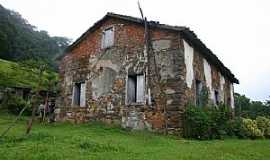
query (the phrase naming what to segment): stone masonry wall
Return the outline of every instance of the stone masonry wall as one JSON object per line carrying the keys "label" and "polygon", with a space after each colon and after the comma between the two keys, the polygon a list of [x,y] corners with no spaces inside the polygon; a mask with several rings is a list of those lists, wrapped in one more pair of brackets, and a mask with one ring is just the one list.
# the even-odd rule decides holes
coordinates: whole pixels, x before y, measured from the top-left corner
{"label": "stone masonry wall", "polygon": [[[150,33],[155,56],[149,57],[149,67],[141,58],[144,52],[144,30],[143,26],[125,21],[111,18],[106,20],[92,32],[87,35],[84,39],[63,58],[60,68],[61,81],[62,86],[61,97],[59,98],[60,104],[58,119],[78,123],[94,120],[102,121],[110,124],[114,123],[126,128],[139,129],[147,129],[159,132],[167,132],[175,134],[181,134],[182,128],[182,114],[187,103],[195,101],[194,83],[196,79],[205,80],[203,58],[195,49],[193,59],[194,77],[191,89],[187,87],[186,78],[185,51],[183,39],[179,33],[166,30],[154,29],[150,29]],[[145,77],[145,98],[143,103],[132,104],[128,104],[126,99],[127,85],[127,77],[130,72],[137,73],[144,73]],[[86,86],[86,107],[81,107],[72,105],[73,85],[78,82],[85,82]],[[101,49],[102,31],[109,27],[114,27],[114,44],[111,48]],[[211,65],[212,85],[214,89],[220,89],[220,73]],[[161,79],[164,91],[164,99],[160,99],[160,94],[157,85],[156,78],[156,70]],[[228,80],[225,80],[224,89],[224,99],[230,95],[230,84]]]}

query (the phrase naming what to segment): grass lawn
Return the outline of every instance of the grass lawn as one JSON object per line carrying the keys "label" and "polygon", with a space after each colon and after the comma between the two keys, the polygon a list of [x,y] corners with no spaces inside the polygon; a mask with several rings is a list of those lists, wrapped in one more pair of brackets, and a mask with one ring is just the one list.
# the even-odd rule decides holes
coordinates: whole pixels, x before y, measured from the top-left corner
{"label": "grass lawn", "polygon": [[[26,121],[21,119],[4,139],[0,140],[0,160],[28,160],[32,159],[37,160],[54,160],[66,159],[75,160],[84,159],[88,160],[92,159],[101,160],[132,160],[201,160],[270,160],[270,140],[240,140],[232,139],[224,140],[202,141],[178,139],[174,137],[168,137],[145,132],[131,132],[122,130],[118,128],[113,128],[99,124],[92,124],[74,125],[65,123],[45,124],[35,124],[32,133],[29,137],[24,136]],[[0,134],[14,118],[0,115]]]}

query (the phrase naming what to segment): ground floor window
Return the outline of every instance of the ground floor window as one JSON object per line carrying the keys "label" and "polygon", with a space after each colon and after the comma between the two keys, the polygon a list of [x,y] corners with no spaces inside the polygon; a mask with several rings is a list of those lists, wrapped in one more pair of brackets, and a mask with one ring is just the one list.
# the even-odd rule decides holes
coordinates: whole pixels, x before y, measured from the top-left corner
{"label": "ground floor window", "polygon": [[220,104],[220,97],[218,96],[220,96],[218,91],[216,90],[215,90],[214,94],[215,98],[214,96],[215,100],[215,104],[218,105]]}
{"label": "ground floor window", "polygon": [[85,82],[81,82],[79,83],[75,83],[73,87],[73,93],[72,100],[72,104],[75,105],[83,107],[85,106],[85,95],[86,91],[85,93],[86,87]]}
{"label": "ground floor window", "polygon": [[130,103],[140,103],[144,102],[144,90],[145,86],[144,85],[144,76],[143,74],[139,74],[137,75],[130,75],[128,76],[127,85],[127,102]]}
{"label": "ground floor window", "polygon": [[196,96],[195,94],[196,98],[196,106],[201,106],[202,104],[202,82],[200,80],[196,80],[196,86],[195,91],[196,89]]}

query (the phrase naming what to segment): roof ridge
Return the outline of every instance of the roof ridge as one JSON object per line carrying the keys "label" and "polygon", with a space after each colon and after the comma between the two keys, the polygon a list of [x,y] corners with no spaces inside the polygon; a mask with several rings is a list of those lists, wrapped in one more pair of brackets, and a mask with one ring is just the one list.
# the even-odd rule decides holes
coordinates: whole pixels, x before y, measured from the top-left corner
{"label": "roof ridge", "polygon": [[[239,84],[239,80],[235,78],[234,74],[227,68],[211,50],[206,46],[190,28],[185,26],[174,26],[166,24],[160,24],[159,21],[148,21],[148,25],[151,27],[156,28],[168,30],[179,32],[188,42],[192,44],[193,47],[199,49],[202,55],[203,54],[205,58],[218,68],[219,68],[220,72],[227,76],[231,81],[232,82]],[[93,31],[98,25],[108,17],[120,19],[139,24],[143,25],[144,22],[141,18],[130,16],[118,14],[111,12],[107,12],[107,14],[93,25],[84,33],[73,43],[66,49],[66,52],[68,52],[87,36],[89,32]]]}
{"label": "roof ridge", "polygon": [[[150,20],[148,20],[148,22],[153,28],[153,26],[156,27],[160,27],[164,29],[175,30],[180,31],[178,30],[188,29],[188,27],[184,26],[171,25],[167,24],[160,23],[160,21]],[[143,23],[143,20],[141,18],[137,17],[131,16],[120,14],[119,14],[112,12],[107,12],[107,14],[105,15],[110,16],[115,18],[119,18],[135,21],[139,23]]]}

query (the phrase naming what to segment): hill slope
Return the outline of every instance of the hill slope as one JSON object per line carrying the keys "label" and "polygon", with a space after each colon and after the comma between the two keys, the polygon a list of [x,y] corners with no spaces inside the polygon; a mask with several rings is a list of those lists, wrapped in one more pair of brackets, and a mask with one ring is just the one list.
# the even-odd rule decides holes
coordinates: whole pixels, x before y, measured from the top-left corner
{"label": "hill slope", "polygon": [[36,58],[37,59],[46,59],[52,65],[56,56],[62,53],[65,48],[69,45],[70,41],[68,38],[62,37],[50,37],[46,31],[40,31],[34,26],[28,23],[28,21],[23,18],[19,13],[5,8],[0,4],[0,58],[8,60],[18,61],[21,60]]}
{"label": "hill slope", "polygon": [[[39,70],[30,68],[17,64],[17,63],[1,59],[0,60],[0,86],[9,87],[18,87],[29,88],[33,88],[37,87],[39,79],[38,75],[38,71]],[[43,82],[48,81],[48,77],[51,76],[57,76],[57,74],[53,72],[49,72],[51,73],[44,73],[42,80]],[[43,84],[42,87],[44,89],[48,88]]]}

